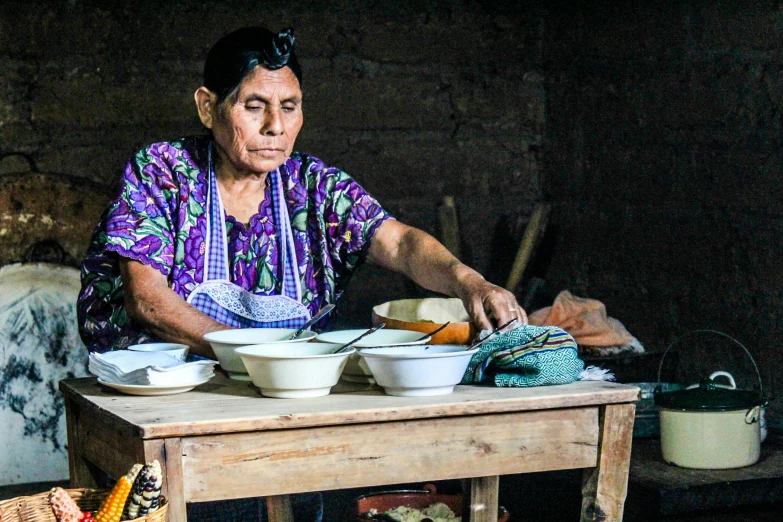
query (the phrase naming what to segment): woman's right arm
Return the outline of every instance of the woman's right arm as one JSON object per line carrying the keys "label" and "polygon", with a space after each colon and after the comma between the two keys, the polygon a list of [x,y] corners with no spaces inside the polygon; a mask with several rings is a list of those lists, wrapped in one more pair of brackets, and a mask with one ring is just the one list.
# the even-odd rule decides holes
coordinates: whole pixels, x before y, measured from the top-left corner
{"label": "woman's right arm", "polygon": [[203,339],[204,334],[218,330],[224,330],[229,328],[211,318],[186,302],[168,286],[167,278],[155,268],[127,258],[120,258],[120,265],[126,310],[131,319],[141,324],[154,335],[168,342],[184,343],[190,346],[192,353],[215,359],[215,356],[208,342]]}

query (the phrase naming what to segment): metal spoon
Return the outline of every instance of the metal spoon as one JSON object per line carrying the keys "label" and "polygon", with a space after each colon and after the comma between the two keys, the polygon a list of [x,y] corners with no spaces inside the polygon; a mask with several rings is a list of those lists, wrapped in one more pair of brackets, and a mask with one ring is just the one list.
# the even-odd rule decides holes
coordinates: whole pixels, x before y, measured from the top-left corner
{"label": "metal spoon", "polygon": [[332,354],[335,354],[343,352],[361,339],[370,334],[376,331],[385,327],[385,323],[379,323],[379,324],[363,333],[356,338],[333,351]]}
{"label": "metal spoon", "polygon": [[295,339],[308,328],[314,324],[336,307],[334,304],[328,304],[323,308],[314,316],[288,338],[287,340],[293,340]]}
{"label": "metal spoon", "polygon": [[468,348],[468,351],[474,349],[478,347],[491,338],[498,334],[503,332],[505,329],[518,321],[518,318],[514,318],[508,322],[496,328],[486,336],[475,343]]}

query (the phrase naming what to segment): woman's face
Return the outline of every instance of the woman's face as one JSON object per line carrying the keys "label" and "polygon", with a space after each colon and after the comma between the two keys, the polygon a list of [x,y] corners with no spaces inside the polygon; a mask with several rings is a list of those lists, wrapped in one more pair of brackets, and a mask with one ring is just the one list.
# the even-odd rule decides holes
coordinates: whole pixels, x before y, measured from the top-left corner
{"label": "woman's face", "polygon": [[[237,172],[264,174],[272,171],[284,163],[291,153],[303,123],[302,94],[298,80],[289,67],[273,70],[258,66],[244,78],[235,96],[229,96],[219,105],[214,105],[216,97],[203,87],[195,94],[200,116],[205,126],[211,129],[221,153],[221,159],[227,160]],[[199,93],[203,89],[211,96],[212,102],[206,110],[202,110]]]}

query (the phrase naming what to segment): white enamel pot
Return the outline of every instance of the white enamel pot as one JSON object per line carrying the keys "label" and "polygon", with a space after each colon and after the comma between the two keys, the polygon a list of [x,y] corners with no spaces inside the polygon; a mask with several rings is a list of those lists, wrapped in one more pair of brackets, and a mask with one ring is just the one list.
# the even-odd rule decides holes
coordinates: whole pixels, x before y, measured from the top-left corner
{"label": "white enamel pot", "polygon": [[[732,376],[726,372],[716,372],[700,383],[687,389],[668,392],[655,391],[655,400],[660,412],[662,458],[668,463],[687,468],[704,469],[726,469],[752,465],[759,460],[761,439],[760,428],[761,409],[766,403],[761,386],[761,379],[759,373],[759,391],[737,389]],[[732,340],[746,351],[758,373],[758,369],[751,355],[742,344],[720,332],[707,330],[698,332],[717,333]],[[716,384],[713,379],[721,376],[729,376],[730,386]],[[669,345],[661,361],[662,366]]]}

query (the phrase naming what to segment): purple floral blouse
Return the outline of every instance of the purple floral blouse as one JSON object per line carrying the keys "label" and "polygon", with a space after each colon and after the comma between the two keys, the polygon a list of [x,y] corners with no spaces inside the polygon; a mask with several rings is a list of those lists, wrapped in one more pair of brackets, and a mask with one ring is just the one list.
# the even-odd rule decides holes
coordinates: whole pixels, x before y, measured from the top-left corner
{"label": "purple floral blouse", "polygon": [[[176,141],[156,143],[140,151],[127,163],[119,193],[102,217],[94,233],[88,253],[82,266],[82,288],[77,305],[81,337],[89,350],[102,352],[156,339],[130,319],[125,311],[119,257],[132,259],[154,267],[167,277],[171,288],[184,299],[204,279],[204,255],[206,230],[207,156],[208,137],[188,137]],[[340,169],[328,166],[313,156],[294,152],[280,169],[295,244],[303,302],[313,314],[325,305],[336,301],[354,270],[367,254],[371,238],[380,224],[391,217],[356,181]],[[234,283],[259,295],[273,295],[281,292],[282,273],[276,241],[269,241],[276,231],[271,202],[270,186],[267,181],[266,196],[247,226],[226,215],[226,226],[231,278]]]}

